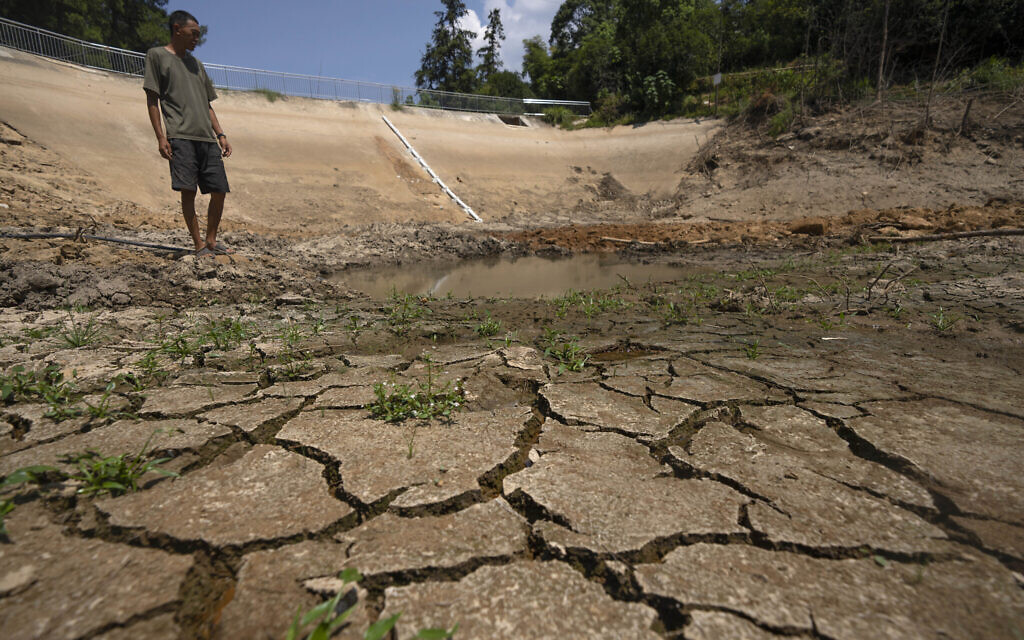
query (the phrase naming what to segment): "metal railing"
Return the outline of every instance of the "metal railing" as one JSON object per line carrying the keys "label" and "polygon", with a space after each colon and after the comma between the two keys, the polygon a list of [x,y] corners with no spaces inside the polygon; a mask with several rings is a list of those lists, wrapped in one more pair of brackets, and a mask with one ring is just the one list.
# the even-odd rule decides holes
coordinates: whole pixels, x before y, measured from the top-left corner
{"label": "metal railing", "polygon": [[[540,105],[564,107],[580,115],[590,115],[590,102],[575,101],[529,100],[430,90],[317,76],[270,71],[209,63],[203,63],[215,87],[226,90],[271,92],[283,95],[318,99],[353,101],[500,114],[521,114],[535,113]],[[88,42],[0,17],[0,46],[96,69],[140,77],[144,74],[144,54],[127,50]]]}

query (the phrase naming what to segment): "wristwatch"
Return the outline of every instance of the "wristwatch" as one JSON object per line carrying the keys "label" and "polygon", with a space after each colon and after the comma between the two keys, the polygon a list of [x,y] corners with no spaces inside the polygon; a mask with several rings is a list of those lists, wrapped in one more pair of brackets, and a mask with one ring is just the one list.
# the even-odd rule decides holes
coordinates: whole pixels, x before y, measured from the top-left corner
{"label": "wristwatch", "polygon": [[217,138],[225,138],[227,137],[226,134],[222,133],[216,135]]}

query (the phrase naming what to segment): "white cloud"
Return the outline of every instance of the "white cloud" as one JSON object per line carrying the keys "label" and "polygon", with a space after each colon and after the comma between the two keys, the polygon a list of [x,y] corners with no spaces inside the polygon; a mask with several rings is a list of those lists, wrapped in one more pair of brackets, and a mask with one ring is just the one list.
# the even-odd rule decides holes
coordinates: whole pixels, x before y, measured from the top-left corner
{"label": "white cloud", "polygon": [[481,24],[480,18],[474,10],[470,9],[467,15],[460,19],[459,26],[463,29],[473,32],[475,36],[472,42],[472,46],[475,53],[478,49],[484,45],[484,39],[485,25]]}
{"label": "white cloud", "polygon": [[483,10],[480,14],[471,9],[461,22],[462,27],[477,34],[473,42],[474,52],[482,47],[486,16],[495,8],[500,9],[502,22],[506,35],[506,40],[502,43],[501,56],[506,70],[521,71],[524,49],[522,45],[523,40],[539,35],[546,41],[550,34],[550,23],[563,0],[483,0]]}

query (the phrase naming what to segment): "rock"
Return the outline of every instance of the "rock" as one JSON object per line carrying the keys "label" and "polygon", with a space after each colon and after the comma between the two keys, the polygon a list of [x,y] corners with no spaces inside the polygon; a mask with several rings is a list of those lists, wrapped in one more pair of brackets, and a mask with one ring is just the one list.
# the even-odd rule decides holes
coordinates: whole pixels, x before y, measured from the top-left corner
{"label": "rock", "polygon": [[746,529],[738,524],[740,506],[749,500],[725,485],[703,480],[683,480],[665,476],[666,469],[651,457],[647,448],[626,437],[611,433],[587,433],[560,424],[548,424],[537,446],[542,456],[535,464],[504,479],[503,492],[513,504],[522,501],[539,506],[552,522],[546,520],[537,523],[537,531],[549,543],[561,548],[583,548],[599,554],[637,551],[656,541],[685,534],[697,535],[746,533]]}
{"label": "rock", "polygon": [[351,409],[364,407],[373,403],[377,399],[372,386],[352,386],[340,388],[333,388],[325,391],[315,400],[314,409]]}
{"label": "rock", "polygon": [[[335,578],[345,560],[345,548],[341,545],[325,542],[306,541],[276,549],[258,551],[245,555],[240,567],[234,596],[224,609],[221,619],[214,632],[214,639],[279,640],[284,637],[297,610],[307,612],[326,598],[302,586],[308,580],[321,577]],[[352,624],[331,638],[337,640],[361,639],[368,624],[365,596],[361,592],[357,607],[350,619]]]}
{"label": "rock", "polygon": [[183,541],[202,541],[214,547],[239,546],[261,540],[277,540],[291,536],[316,532],[354,513],[352,508],[332,496],[323,477],[323,466],[297,454],[272,446],[258,445],[237,461],[222,467],[210,467],[198,470],[172,482],[163,483],[150,490],[98,502],[97,508],[109,516],[110,522],[116,526],[145,529]]}
{"label": "rock", "polygon": [[124,420],[84,433],[72,435],[51,443],[41,445],[0,458],[0,475],[9,473],[18,468],[31,465],[55,465],[70,471],[72,466],[57,462],[64,455],[80,453],[92,449],[106,456],[119,455],[123,453],[137,454],[148,441],[150,449],[163,455],[173,455],[188,451],[196,451],[210,440],[229,435],[232,430],[221,425],[182,419],[148,422]]}
{"label": "rock", "polygon": [[681,358],[673,361],[671,366],[675,377],[666,385],[652,385],[651,390],[658,395],[699,403],[723,403],[727,401],[763,401],[767,398],[769,391],[765,385],[735,373],[714,369],[689,358]]}
{"label": "rock", "polygon": [[260,391],[260,395],[271,397],[313,397],[328,389],[340,387],[365,386],[369,380],[373,380],[387,375],[387,370],[380,367],[359,367],[340,372],[332,372],[311,380],[279,382],[270,387]]}
{"label": "rock", "polygon": [[451,425],[436,421],[426,423],[410,420],[398,425],[368,418],[366,411],[340,411],[334,410],[305,412],[288,422],[277,436],[278,441],[309,447],[340,461],[344,490],[368,505],[401,493],[391,504],[397,507],[425,507],[462,499],[472,500],[480,495],[479,479],[507,464],[519,452],[514,443],[532,416],[530,408],[517,408],[499,411],[457,413]]}
{"label": "rock", "polygon": [[791,552],[765,550],[746,545],[719,545],[699,543],[674,550],[666,556],[663,563],[639,565],[634,572],[644,593],[674,599],[693,609],[711,609],[734,612],[767,627],[814,634],[838,640],[869,638],[1012,638],[1024,614],[1024,598],[1007,570],[991,559],[976,554],[956,560],[923,564],[886,561],[883,566],[871,558],[838,560],[815,558]]}
{"label": "rock", "polygon": [[841,404],[813,401],[800,402],[800,407],[831,418],[842,419],[857,417],[864,415],[855,407]]}
{"label": "rock", "polygon": [[449,628],[459,623],[458,637],[518,640],[525,638],[651,639],[661,638],[651,628],[657,612],[643,604],[618,602],[596,585],[561,562],[530,562],[482,567],[459,581],[418,584],[402,587],[389,587],[385,593],[386,604],[381,619],[402,612],[396,627],[398,639],[407,639],[423,628]]}
{"label": "rock", "polygon": [[978,538],[984,547],[1015,558],[1019,560],[1024,560],[1024,528],[992,520],[979,520],[953,516],[952,520]]}
{"label": "rock", "polygon": [[199,387],[167,387],[147,391],[145,401],[139,413],[145,415],[169,417],[184,416],[226,404],[237,403],[258,389],[255,385],[219,385]]}
{"label": "rock", "polygon": [[825,236],[829,227],[828,221],[824,218],[818,217],[810,217],[793,221],[788,225],[788,229],[791,233],[795,234],[815,236]]}
{"label": "rock", "polygon": [[135,640],[142,638],[149,640],[177,640],[181,635],[181,629],[175,621],[173,614],[164,614],[148,620],[144,620],[133,625],[115,629],[96,637],[99,640]]}
{"label": "rock", "polygon": [[[910,394],[899,389],[897,385],[875,376],[867,375],[859,371],[871,371],[877,367],[863,368],[845,363],[841,364],[824,359],[813,352],[798,352],[788,356],[764,355],[755,360],[730,355],[708,354],[707,359],[710,363],[733,371],[766,379],[788,389],[807,392],[832,392],[849,394],[845,398],[835,397],[831,401],[852,403],[865,397],[889,399],[906,397]],[[813,398],[820,401],[830,401],[825,397]]]}
{"label": "rock", "polygon": [[1022,440],[1024,421],[939,400],[921,400],[901,403],[883,402],[862,405],[870,416],[848,420],[846,424],[855,434],[885,454],[895,457],[910,465],[923,476],[934,479],[938,491],[953,501],[962,512],[998,519],[1008,523],[1024,524],[1024,476],[1021,472]]}
{"label": "rock", "polygon": [[[649,392],[647,379],[641,376],[614,376],[603,379],[601,384],[605,387],[624,394],[640,398],[645,398]],[[668,376],[665,376],[666,380],[663,382],[667,382]]]}
{"label": "rock", "polygon": [[664,437],[676,426],[699,410],[698,406],[678,401],[664,413],[659,413],[647,407],[641,398],[625,395],[605,389],[594,383],[569,384],[549,384],[541,389],[540,394],[548,403],[552,411],[570,425],[588,425],[601,429],[612,430],[655,439]]}
{"label": "rock", "polygon": [[242,405],[231,405],[219,408],[200,415],[200,418],[219,424],[234,427],[243,431],[248,434],[253,434],[263,427],[299,410],[303,403],[301,399],[293,398],[271,398],[259,402]]}
{"label": "rock", "polygon": [[923,508],[934,509],[934,504],[928,491],[908,478],[881,465],[869,462],[852,454],[846,441],[839,437],[824,421],[801,409],[790,406],[775,406],[771,407],[741,407],[743,421],[759,429],[758,435],[763,441],[796,451],[815,455],[803,459],[801,464],[823,476],[853,487],[860,487],[871,493],[886,496],[893,500]]}
{"label": "rock", "polygon": [[507,366],[513,368],[529,371],[544,372],[544,364],[540,354],[535,348],[517,345],[500,349],[498,352],[505,360]]}
{"label": "rock", "polygon": [[290,292],[286,292],[276,297],[274,302],[276,307],[287,306],[300,306],[314,301],[306,297]]}
{"label": "rock", "polygon": [[932,230],[936,228],[935,224],[919,216],[908,215],[900,218],[899,222],[904,229],[917,230]]}
{"label": "rock", "polygon": [[155,609],[173,607],[178,601],[180,588],[193,562],[191,556],[62,535],[59,526],[49,524],[47,516],[37,504],[21,505],[4,519],[13,544],[0,545],[1,582],[14,588],[5,594],[0,605],[0,619],[4,637],[24,639],[67,640],[93,636],[105,628],[122,625]]}
{"label": "rock", "polygon": [[741,617],[724,612],[695,610],[690,613],[690,622],[685,628],[685,638],[695,640],[717,640],[727,638],[731,640],[776,640],[779,636],[763,629]]}
{"label": "rock", "polygon": [[669,453],[677,463],[702,475],[725,478],[761,499],[749,505],[747,513],[752,526],[772,541],[821,548],[866,546],[906,553],[934,550],[946,536],[943,532],[912,513],[873,496],[865,489],[881,490],[920,502],[927,499],[926,492],[897,476],[873,473],[873,466],[844,459],[833,462],[828,460],[837,453],[789,454],[790,449],[773,445],[718,422],[705,425],[693,438],[687,448],[670,447]]}
{"label": "rock", "polygon": [[402,518],[389,514],[384,514],[353,530],[337,535],[334,539],[345,546],[347,557],[343,566],[359,569],[364,575],[447,570],[479,564],[504,558],[508,559],[526,549],[528,526],[526,520],[513,511],[504,500],[499,498],[455,513],[436,517]]}

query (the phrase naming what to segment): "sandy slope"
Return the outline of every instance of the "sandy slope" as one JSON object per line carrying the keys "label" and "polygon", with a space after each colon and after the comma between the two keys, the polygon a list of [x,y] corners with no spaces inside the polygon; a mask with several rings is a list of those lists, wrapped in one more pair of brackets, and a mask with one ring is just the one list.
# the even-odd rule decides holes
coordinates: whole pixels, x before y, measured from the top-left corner
{"label": "sandy slope", "polygon": [[[256,232],[322,234],[343,225],[382,221],[461,221],[467,219],[428,179],[380,118],[388,115],[448,184],[488,222],[516,213],[529,216],[598,199],[597,186],[606,171],[633,193],[667,197],[675,191],[688,160],[716,126],[709,123],[678,122],[569,133],[535,123],[528,127],[508,126],[492,116],[408,110],[396,112],[387,106],[294,99],[271,102],[259,95],[225,91],[214,106],[236,150],[228,165],[233,190],[227,220]],[[113,199],[131,201],[153,212],[172,213],[175,203],[164,162],[159,158],[146,115],[140,80],[96,72],[0,49],[0,118],[21,133],[55,152],[73,171],[92,177],[101,191]]]}

